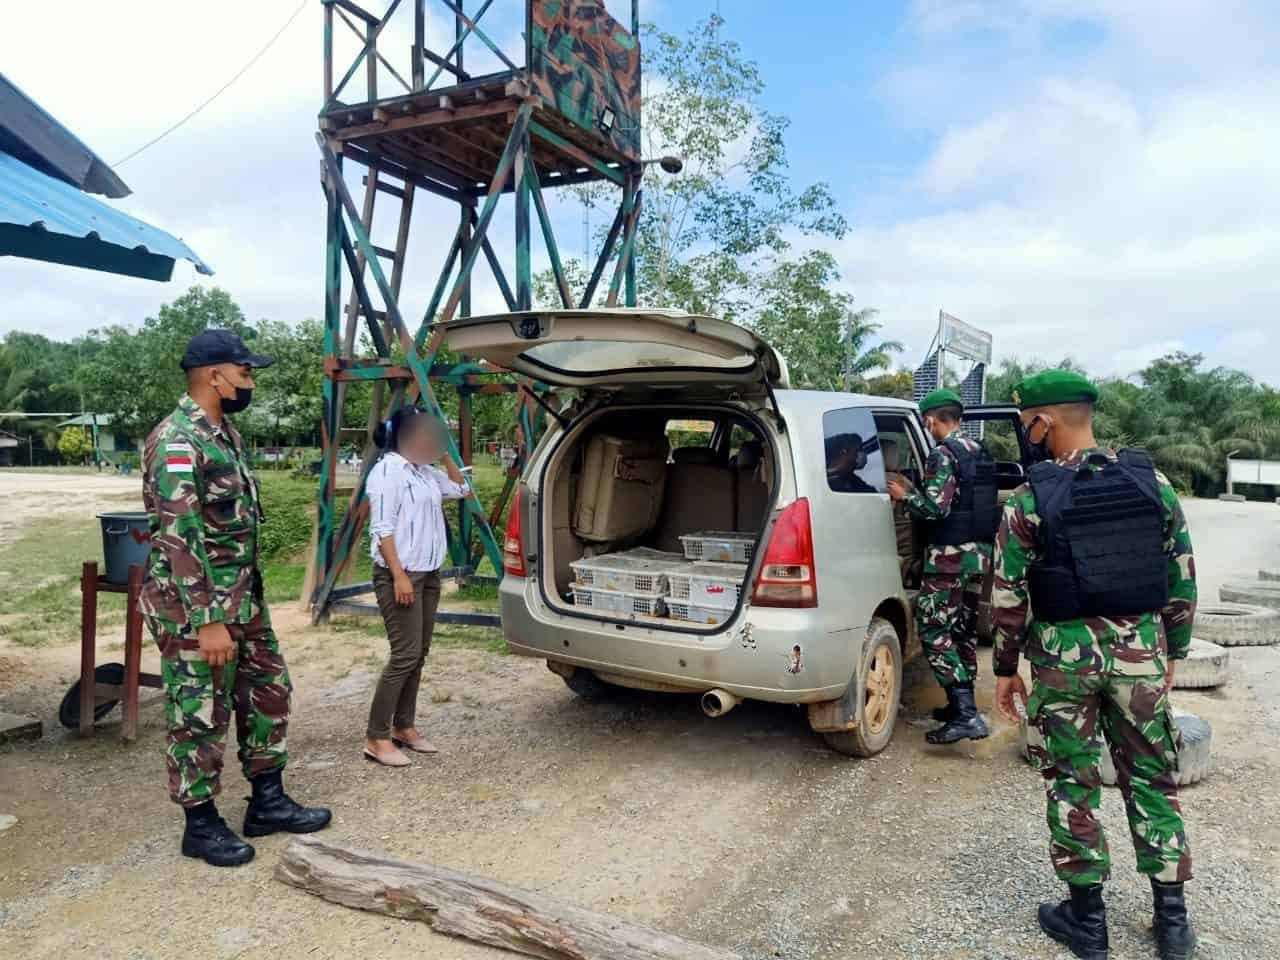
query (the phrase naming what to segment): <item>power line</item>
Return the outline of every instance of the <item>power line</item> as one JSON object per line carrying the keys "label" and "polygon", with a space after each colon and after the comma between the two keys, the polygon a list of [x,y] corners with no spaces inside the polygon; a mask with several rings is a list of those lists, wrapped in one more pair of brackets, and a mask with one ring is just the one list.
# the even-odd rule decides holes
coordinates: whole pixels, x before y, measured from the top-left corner
{"label": "power line", "polygon": [[284,24],[258,52],[244,66],[213,94],[173,125],[117,162],[112,166],[119,167],[159,142],[182,126],[215,100],[229,88],[261,59],[299,15],[307,4],[308,0],[303,0]]}

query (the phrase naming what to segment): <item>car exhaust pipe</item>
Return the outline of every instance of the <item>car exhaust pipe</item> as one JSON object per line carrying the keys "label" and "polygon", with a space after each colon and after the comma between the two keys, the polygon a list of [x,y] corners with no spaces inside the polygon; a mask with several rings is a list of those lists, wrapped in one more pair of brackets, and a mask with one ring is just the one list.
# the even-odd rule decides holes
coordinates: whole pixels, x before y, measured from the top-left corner
{"label": "car exhaust pipe", "polygon": [[738,697],[722,689],[712,689],[703,694],[701,700],[701,708],[707,716],[713,718],[718,718],[728,713],[740,702]]}

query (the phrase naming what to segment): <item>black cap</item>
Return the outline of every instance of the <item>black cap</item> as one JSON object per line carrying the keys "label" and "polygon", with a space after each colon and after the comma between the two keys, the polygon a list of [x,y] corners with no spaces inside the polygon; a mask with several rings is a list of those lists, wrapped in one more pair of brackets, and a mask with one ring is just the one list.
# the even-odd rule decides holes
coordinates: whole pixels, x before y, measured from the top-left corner
{"label": "black cap", "polygon": [[182,369],[186,370],[225,363],[248,365],[255,368],[268,367],[274,362],[273,358],[251,352],[240,337],[232,331],[226,329],[208,328],[193,336],[189,342],[181,362]]}

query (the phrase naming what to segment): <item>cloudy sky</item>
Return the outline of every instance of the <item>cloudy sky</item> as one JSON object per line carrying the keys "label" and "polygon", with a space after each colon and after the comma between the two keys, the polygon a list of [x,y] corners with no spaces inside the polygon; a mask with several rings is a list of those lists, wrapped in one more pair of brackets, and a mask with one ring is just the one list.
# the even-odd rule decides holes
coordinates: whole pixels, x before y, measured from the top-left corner
{"label": "cloudy sky", "polygon": [[[719,0],[727,30],[759,64],[767,84],[765,107],[790,118],[791,167],[797,182],[828,179],[853,229],[831,247],[858,302],[879,308],[888,333],[907,342],[910,363],[924,356],[940,308],[993,332],[997,356],[1076,357],[1098,373],[1129,374],[1168,349],[1187,349],[1280,385],[1280,324],[1269,314],[1280,302],[1280,109],[1280,5],[1261,0],[922,0],[905,4],[827,2],[781,5]],[[319,0],[307,0],[295,21],[252,71],[192,121],[118,170],[135,193],[120,206],[185,238],[216,270],[210,282],[180,263],[169,285],[7,259],[0,267],[0,330],[31,329],[66,338],[107,323],[135,323],[192,283],[213,282],[231,291],[251,318],[298,319],[319,314],[322,304],[323,212],[313,134],[321,87],[321,20]],[[7,11],[0,39],[0,69],[111,163],[123,158],[217,89],[296,11],[299,0],[224,0],[220,4],[123,0],[105,17],[100,4],[63,0],[55,26],[48,5],[24,4]],[[403,300],[411,315],[422,311],[457,214],[443,204],[417,215]],[[679,32],[717,6],[714,0],[652,0],[642,9],[665,28]],[[519,3],[496,0],[492,20],[498,41],[518,46]],[[581,248],[581,217],[565,209],[561,242],[569,255]],[[493,286],[481,282],[476,309],[500,306]],[[512,247],[510,220],[495,222],[499,249]],[[388,246],[394,223],[389,211],[374,230]]]}

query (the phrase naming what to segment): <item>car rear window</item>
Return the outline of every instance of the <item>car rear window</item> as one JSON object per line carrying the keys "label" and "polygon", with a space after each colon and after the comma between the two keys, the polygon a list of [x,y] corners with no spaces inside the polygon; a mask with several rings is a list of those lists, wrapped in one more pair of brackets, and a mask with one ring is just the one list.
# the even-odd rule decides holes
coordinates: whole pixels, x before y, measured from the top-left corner
{"label": "car rear window", "polygon": [[881,493],[886,491],[884,462],[874,417],[866,408],[851,407],[828,411],[823,416],[824,442],[828,486],[832,491],[840,493]]}

